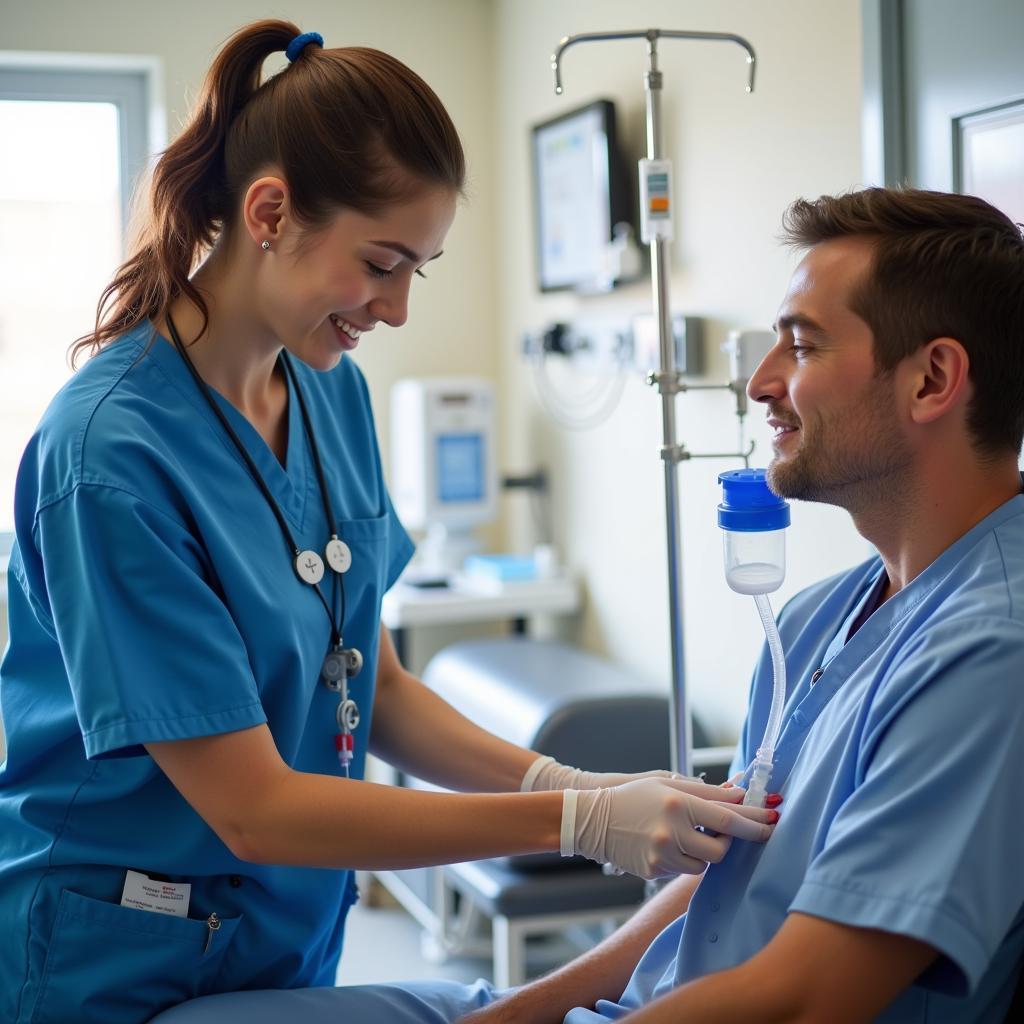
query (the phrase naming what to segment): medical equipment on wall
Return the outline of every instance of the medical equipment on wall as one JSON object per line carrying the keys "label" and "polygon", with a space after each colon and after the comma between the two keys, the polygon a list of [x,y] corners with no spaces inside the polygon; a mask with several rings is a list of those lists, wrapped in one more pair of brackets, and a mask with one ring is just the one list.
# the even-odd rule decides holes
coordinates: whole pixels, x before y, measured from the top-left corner
{"label": "medical equipment on wall", "polygon": [[[534,388],[537,400],[548,416],[568,430],[593,430],[608,419],[617,407],[625,388],[631,353],[628,335],[607,324],[569,324],[556,321],[539,332],[525,334],[523,342],[523,352],[532,367]],[[552,369],[552,357],[569,357],[572,362],[571,372],[561,381]],[[609,363],[614,373],[601,372]],[[586,373],[589,367],[597,367],[598,373]]]}
{"label": "medical equipment on wall", "polygon": [[[522,352],[532,366],[537,399],[551,419],[572,430],[592,429],[605,421],[614,411],[621,396],[628,369],[642,372],[647,383],[652,383],[652,372],[661,364],[657,317],[642,313],[627,319],[603,318],[551,323],[539,331],[524,333]],[[745,420],[748,409],[746,387],[756,367],[774,344],[774,334],[763,329],[732,330],[719,348],[729,356],[729,379],[723,384],[700,384],[680,379],[679,392],[706,390],[728,390],[733,394],[739,427],[736,451],[727,453],[693,453],[686,450],[681,458],[741,458],[747,467],[755,445],[745,439]],[[675,369],[681,377],[701,375],[705,369],[704,318],[674,314],[671,319]],[[558,381],[549,366],[560,359],[571,363],[571,377],[578,378],[585,367],[611,365],[616,374],[580,392],[570,394]]]}
{"label": "medical equipment on wall", "polygon": [[[739,424],[738,444],[740,452],[744,450],[746,443],[744,427],[746,414],[748,410],[747,386],[755,370],[775,343],[775,336],[770,330],[731,330],[720,350],[729,357],[729,379],[728,388],[734,393],[736,401],[736,413]],[[745,466],[749,467],[749,462],[745,460]]]}
{"label": "medical equipment on wall", "polygon": [[498,483],[495,462],[495,419],[493,389],[488,381],[470,378],[424,378],[398,380],[391,391],[391,495],[397,514],[408,528],[427,531],[420,553],[421,571],[439,576],[460,569],[466,557],[480,550],[475,528],[492,520],[496,516]]}
{"label": "medical equipment on wall", "polygon": [[677,465],[691,455],[676,439],[675,398],[684,388],[676,365],[668,289],[668,247],[671,234],[671,163],[663,157],[661,121],[662,72],[658,69],[658,42],[661,38],[732,42],[746,49],[749,68],[747,91],[753,92],[756,56],[748,41],[734,34],[651,29],[633,31],[583,33],[562,38],[552,56],[556,94],[562,95],[561,58],[567,48],[580,43],[639,38],[647,41],[648,67],[644,77],[647,130],[647,157],[639,168],[646,203],[640,214],[645,238],[650,242],[652,287],[658,324],[660,368],[648,376],[649,384],[657,386],[662,400],[663,443],[659,452],[664,464],[672,676],[671,699],[671,722],[673,769],[690,775],[690,725],[686,705],[682,612],[681,540]]}
{"label": "medical equipment on wall", "polygon": [[780,587],[785,577],[785,529],[790,523],[789,504],[769,490],[764,469],[742,469],[719,474],[718,479],[723,489],[723,498],[718,507],[718,522],[723,531],[724,566],[727,584],[737,593],[753,596],[764,628],[773,666],[773,695],[764,735],[750,767],[744,803],[763,807],[772,770],[775,746],[780,732],[786,692],[786,671],[780,637],[767,595]]}

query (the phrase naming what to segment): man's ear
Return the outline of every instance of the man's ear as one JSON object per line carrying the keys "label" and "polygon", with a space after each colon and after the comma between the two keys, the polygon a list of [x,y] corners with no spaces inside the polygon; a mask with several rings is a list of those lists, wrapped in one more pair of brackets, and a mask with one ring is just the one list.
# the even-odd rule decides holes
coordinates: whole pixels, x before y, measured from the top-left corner
{"label": "man's ear", "polygon": [[963,345],[954,338],[941,337],[932,340],[907,358],[908,383],[910,403],[909,414],[912,422],[923,425],[934,422],[947,415],[969,398],[970,387],[969,374],[969,357]]}
{"label": "man's ear", "polygon": [[290,213],[290,197],[287,183],[280,177],[269,175],[257,179],[250,184],[243,200],[242,215],[246,230],[254,242],[258,245],[265,241],[274,242],[279,240],[285,222]]}

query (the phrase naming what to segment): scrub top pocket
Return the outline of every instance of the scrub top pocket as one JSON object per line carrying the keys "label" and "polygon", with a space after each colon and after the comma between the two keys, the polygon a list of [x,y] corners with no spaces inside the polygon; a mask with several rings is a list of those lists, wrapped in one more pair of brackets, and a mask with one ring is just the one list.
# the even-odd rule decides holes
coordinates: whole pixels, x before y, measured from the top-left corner
{"label": "scrub top pocket", "polygon": [[[381,545],[388,540],[390,520],[387,515],[363,519],[343,519],[338,522],[338,533],[340,538],[349,544],[353,552],[353,566],[370,572],[364,573],[380,585],[388,568],[382,555]],[[346,582],[350,574],[346,572]]]}
{"label": "scrub top pocket", "polygon": [[34,1010],[29,1020],[33,1024],[143,1024],[160,1010],[206,992],[242,917],[223,920],[213,929],[205,919],[180,918],[97,900],[63,889]]}

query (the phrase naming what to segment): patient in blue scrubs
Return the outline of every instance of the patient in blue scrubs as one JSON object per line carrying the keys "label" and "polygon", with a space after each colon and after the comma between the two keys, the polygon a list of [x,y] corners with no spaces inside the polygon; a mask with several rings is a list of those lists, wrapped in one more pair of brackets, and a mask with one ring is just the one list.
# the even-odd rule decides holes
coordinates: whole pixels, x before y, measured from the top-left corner
{"label": "patient in blue scrubs", "polygon": [[[790,600],[780,616],[789,690],[772,783],[784,796],[780,823],[767,845],[737,844],[702,876],[672,882],[610,940],[556,973],[499,998],[484,982],[468,988],[443,981],[310,992],[305,1021],[552,1022],[804,1021],[978,1024],[1005,1018],[1024,954],[1024,839],[1020,774],[1024,760],[1024,507],[1018,461],[1024,427],[1024,244],[1019,227],[979,198],[907,190],[869,189],[792,205],[784,219],[788,241],[806,251],[777,313],[775,345],[749,382],[749,397],[763,404],[775,435],[768,482],[783,497],[840,505],[880,555]],[[772,698],[771,662],[766,651],[755,668],[748,717],[733,766],[739,772],[752,759]],[[252,1024],[276,1019],[273,999],[246,1018]],[[211,1014],[232,1007],[212,998]]]}

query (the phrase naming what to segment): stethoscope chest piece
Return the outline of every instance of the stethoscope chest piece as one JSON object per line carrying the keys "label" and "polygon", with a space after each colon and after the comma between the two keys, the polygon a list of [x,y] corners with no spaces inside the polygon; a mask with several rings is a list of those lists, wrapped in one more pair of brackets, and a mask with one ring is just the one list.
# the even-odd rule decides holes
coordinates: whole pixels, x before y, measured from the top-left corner
{"label": "stethoscope chest piece", "polygon": [[294,564],[295,570],[298,576],[304,583],[315,586],[322,580],[325,574],[325,568],[323,560],[315,551],[308,549],[299,552],[295,557]]}
{"label": "stethoscope chest piece", "polygon": [[333,537],[327,544],[325,550],[326,559],[332,570],[340,574],[346,573],[352,565],[352,555],[349,546],[343,541]]}

